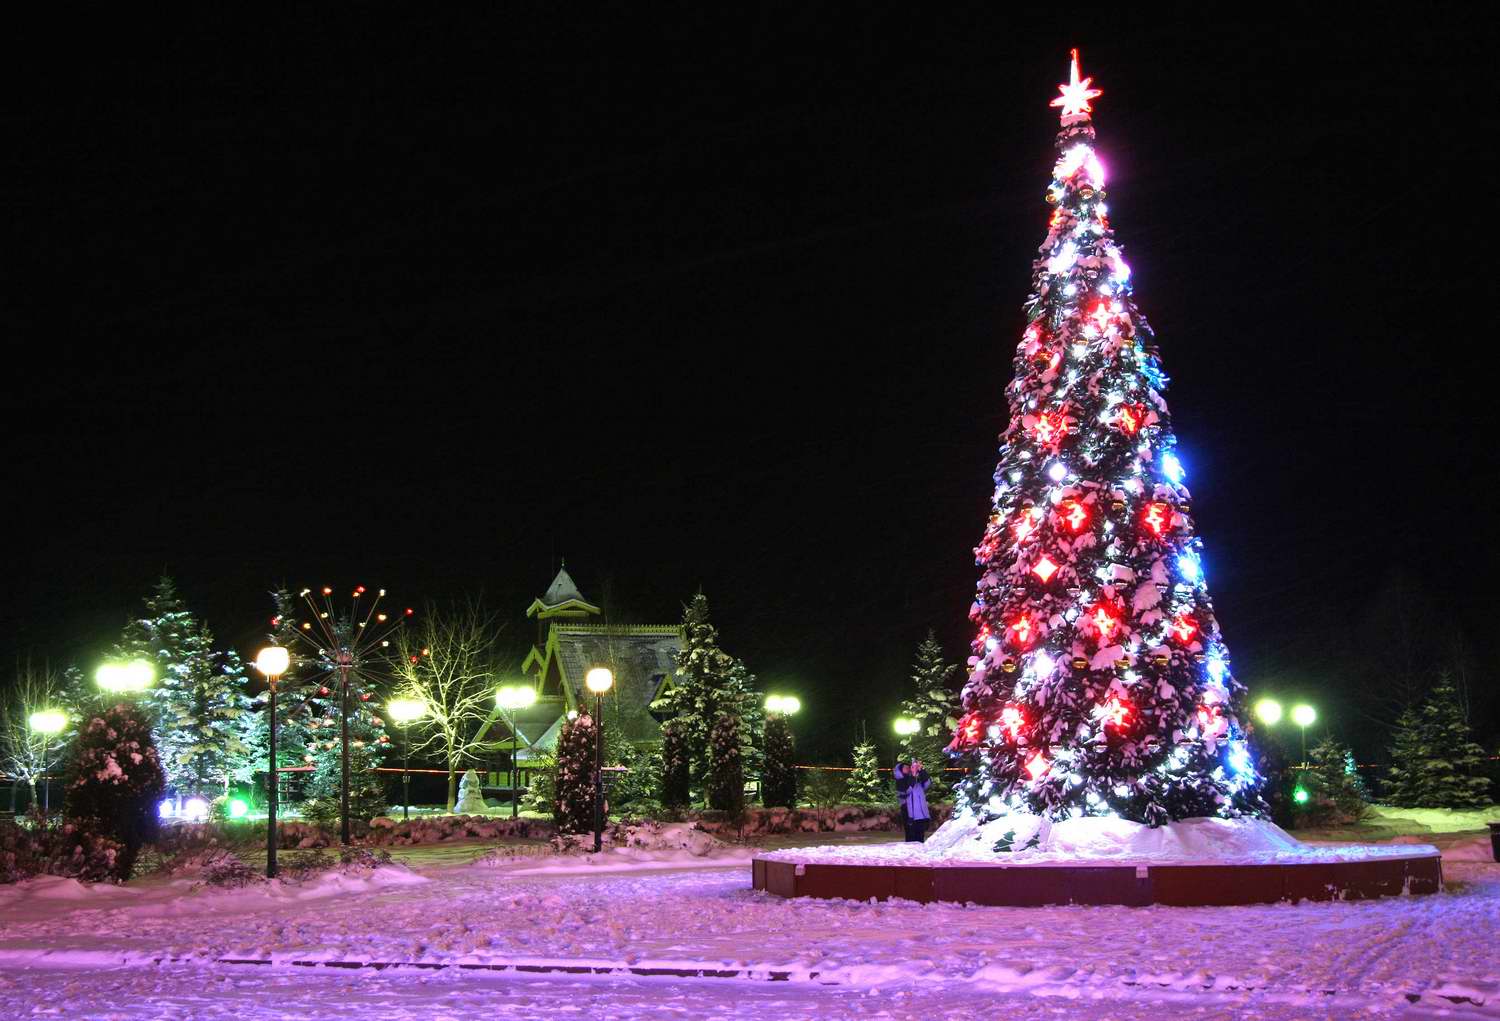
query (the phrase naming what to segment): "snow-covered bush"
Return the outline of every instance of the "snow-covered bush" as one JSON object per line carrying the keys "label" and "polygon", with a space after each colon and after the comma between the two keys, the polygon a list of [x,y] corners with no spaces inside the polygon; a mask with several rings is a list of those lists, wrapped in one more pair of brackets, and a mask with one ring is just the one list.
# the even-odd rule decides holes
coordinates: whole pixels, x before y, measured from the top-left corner
{"label": "snow-covered bush", "polygon": [[544,813],[551,812],[555,793],[556,759],[553,755],[544,755],[533,761],[527,790],[521,801],[521,809],[525,811]]}
{"label": "snow-covered bush", "polygon": [[121,845],[113,865],[116,879],[128,879],[141,846],[155,839],[159,826],[158,804],[166,784],[148,720],[134,704],[122,703],[101,711],[79,729],[67,777],[65,810],[68,821],[82,834],[95,834]]}
{"label": "snow-covered bush", "polygon": [[765,726],[765,741],[761,787],[762,803],[769,807],[796,807],[798,791],[798,772],[795,767],[795,745],[788,719],[785,715],[774,713],[768,716]]}
{"label": "snow-covered bush", "polygon": [[597,730],[593,718],[585,712],[570,720],[565,720],[557,744],[557,763],[553,809],[553,816],[559,833],[581,833],[592,829],[594,804],[593,767]]}
{"label": "snow-covered bush", "polygon": [[707,801],[710,809],[726,812],[733,816],[739,815],[744,809],[744,774],[740,735],[742,724],[740,718],[732,713],[724,713],[716,721],[710,733],[710,760],[707,781]]}
{"label": "snow-covered bush", "polygon": [[0,884],[13,883],[40,875],[55,875],[93,882],[115,880],[122,845],[107,837],[71,824],[49,827],[24,827],[10,821],[0,822]]}
{"label": "snow-covered bush", "polygon": [[688,735],[684,726],[675,720],[669,720],[662,726],[661,779],[661,801],[668,810],[683,810],[690,804],[691,758]]}

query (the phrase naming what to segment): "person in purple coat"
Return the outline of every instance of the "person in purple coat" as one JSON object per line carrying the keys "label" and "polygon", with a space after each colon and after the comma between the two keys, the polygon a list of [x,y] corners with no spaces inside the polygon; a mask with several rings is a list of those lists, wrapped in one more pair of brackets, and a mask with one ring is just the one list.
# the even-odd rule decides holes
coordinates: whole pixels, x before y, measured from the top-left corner
{"label": "person in purple coat", "polygon": [[898,799],[901,806],[906,842],[923,842],[930,818],[926,797],[926,791],[931,781],[920,759],[914,759],[908,764],[897,762],[893,772]]}

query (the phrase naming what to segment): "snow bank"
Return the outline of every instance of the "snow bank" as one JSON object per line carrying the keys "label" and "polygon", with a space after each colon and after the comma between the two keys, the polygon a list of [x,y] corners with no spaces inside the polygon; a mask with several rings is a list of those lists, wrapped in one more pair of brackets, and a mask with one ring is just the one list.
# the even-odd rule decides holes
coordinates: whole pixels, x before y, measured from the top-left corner
{"label": "snow bank", "polygon": [[489,866],[526,865],[513,871],[517,875],[562,874],[599,871],[630,871],[711,864],[741,865],[753,858],[753,851],[725,843],[702,829],[697,822],[667,824],[649,821],[628,825],[612,825],[605,830],[601,854],[592,854],[593,834],[580,834],[554,838],[554,854],[543,859],[531,854],[517,855],[510,849],[498,848],[477,859],[475,864]]}
{"label": "snow bank", "polygon": [[[926,865],[968,863],[1007,864],[1115,863],[1121,864],[1304,863],[1429,854],[1438,855],[1437,849],[1428,845],[1311,845],[1300,842],[1268,820],[1195,818],[1153,828],[1120,819],[1093,817],[1051,823],[1033,816],[1015,815],[981,825],[971,818],[953,819],[939,828],[925,844],[884,844],[847,847],[815,847],[770,852],[762,857],[785,861],[856,864]],[[999,844],[1008,844],[1012,850],[995,850]]]}

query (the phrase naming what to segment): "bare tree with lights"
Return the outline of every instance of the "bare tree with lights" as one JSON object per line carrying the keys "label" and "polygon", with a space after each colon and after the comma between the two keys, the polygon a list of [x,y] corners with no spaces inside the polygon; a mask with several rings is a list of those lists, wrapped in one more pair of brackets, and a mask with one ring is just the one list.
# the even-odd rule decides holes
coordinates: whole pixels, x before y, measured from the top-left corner
{"label": "bare tree with lights", "polygon": [[[81,680],[75,673],[54,670],[45,665],[37,667],[28,662],[18,665],[10,686],[0,704],[0,769],[12,777],[11,810],[15,811],[16,784],[23,784],[29,791],[29,806],[41,805],[36,784],[49,769],[56,770],[60,753],[78,717],[78,707],[83,695]],[[60,713],[66,725],[54,732],[37,726],[33,718],[40,713]]]}
{"label": "bare tree with lights", "polygon": [[398,634],[395,644],[397,650],[396,667],[400,696],[424,702],[425,715],[414,725],[421,735],[409,748],[412,755],[435,749],[446,765],[448,773],[446,806],[450,812],[455,808],[458,777],[468,765],[479,760],[480,735],[495,706],[496,643],[500,630],[494,614],[473,601],[441,609],[430,606],[413,626]]}

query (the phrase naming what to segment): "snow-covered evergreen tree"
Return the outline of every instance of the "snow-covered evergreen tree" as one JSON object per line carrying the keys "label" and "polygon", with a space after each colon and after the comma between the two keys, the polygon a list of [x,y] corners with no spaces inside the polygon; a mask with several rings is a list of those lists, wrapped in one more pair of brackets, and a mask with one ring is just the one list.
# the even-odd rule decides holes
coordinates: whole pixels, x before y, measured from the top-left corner
{"label": "snow-covered evergreen tree", "polygon": [[692,782],[698,789],[706,785],[710,769],[710,731],[721,716],[728,714],[738,718],[742,759],[755,760],[756,733],[763,715],[753,688],[754,678],[743,665],[719,648],[717,631],[710,621],[707,597],[700,591],[686,608],[683,623],[684,644],[678,655],[670,689],[654,707],[669,716],[677,726],[688,750]]}
{"label": "snow-covered evergreen tree", "polygon": [[1311,750],[1312,769],[1303,776],[1302,782],[1309,796],[1307,802],[1298,810],[1301,816],[1318,824],[1340,824],[1358,821],[1368,811],[1362,783],[1353,767],[1352,755],[1346,746],[1329,735]]}
{"label": "snow-covered evergreen tree", "polygon": [[1465,808],[1482,807],[1495,801],[1489,779],[1484,772],[1484,751],[1472,738],[1472,731],[1464,721],[1456,690],[1443,678],[1420,707],[1409,707],[1397,721],[1390,751],[1392,762],[1385,786],[1385,801],[1400,807]]}
{"label": "snow-covered evergreen tree", "polygon": [[767,713],[764,729],[764,747],[761,786],[761,800],[766,807],[797,807],[798,779],[795,764],[795,742],[788,717],[780,713]]}
{"label": "snow-covered evergreen tree", "polygon": [[1458,809],[1482,807],[1494,802],[1489,780],[1484,771],[1484,750],[1473,740],[1471,729],[1464,719],[1456,691],[1445,677],[1430,694],[1422,710],[1423,761],[1422,766],[1424,792],[1430,807]]}
{"label": "snow-covered evergreen tree", "polygon": [[590,714],[581,712],[574,718],[563,722],[557,745],[557,760],[554,783],[553,817],[559,834],[585,833],[593,829],[594,794],[593,773],[597,728]]}
{"label": "snow-covered evergreen tree", "polygon": [[944,772],[948,760],[945,750],[960,714],[958,691],[954,682],[959,672],[958,664],[947,662],[934,630],[929,629],[927,636],[918,647],[911,677],[912,692],[901,704],[902,715],[918,722],[917,733],[902,736],[899,751],[902,761],[920,760],[928,770],[932,781],[927,792],[928,800],[942,800],[950,796],[952,790]]}
{"label": "snow-covered evergreen tree", "polygon": [[1055,104],[1063,108],[1051,183],[1049,232],[1033,265],[1033,284],[1008,394],[1010,416],[994,477],[993,512],[974,555],[981,572],[971,616],[977,627],[953,749],[966,753],[976,772],[964,782],[963,810],[987,819],[1022,811],[1054,819],[1112,815],[1155,826],[1186,817],[1263,814],[1258,777],[1245,742],[1243,688],[1232,676],[1209,594],[1164,390],[1167,382],[1150,329],[1132,297],[1131,273],[1113,236],[1089,100],[1100,93],[1079,77],[1075,51],[1070,81]]}
{"label": "snow-covered evergreen tree", "polygon": [[734,713],[724,713],[719,717],[710,733],[710,762],[707,780],[707,802],[710,809],[727,812],[737,817],[744,809],[744,762],[741,740],[743,722]]}
{"label": "snow-covered evergreen tree", "polygon": [[79,728],[66,778],[65,816],[80,828],[117,840],[123,846],[114,864],[117,877],[128,878],[140,848],[155,838],[159,823],[158,806],[166,784],[148,715],[134,703],[120,703],[93,714]]}
{"label": "snow-covered evergreen tree", "polygon": [[124,659],[144,658],[152,663],[158,678],[141,698],[152,719],[154,736],[169,787],[180,796],[200,795],[210,799],[225,792],[234,766],[250,753],[243,741],[243,716],[249,709],[245,673],[236,653],[216,653],[211,629],[192,615],[169,577],[163,577],[145,602],[145,614],[127,624],[115,654]]}
{"label": "snow-covered evergreen tree", "polygon": [[684,809],[690,804],[691,790],[691,754],[687,743],[686,728],[675,720],[670,720],[662,725],[661,790],[661,801],[666,808],[674,810]]}
{"label": "snow-covered evergreen tree", "polygon": [[851,803],[880,803],[891,799],[891,794],[881,776],[876,745],[866,735],[853,747],[853,770],[849,775],[844,797]]}
{"label": "snow-covered evergreen tree", "polygon": [[1408,706],[1398,719],[1393,732],[1393,744],[1390,750],[1392,763],[1386,778],[1384,800],[1390,804],[1400,807],[1416,807],[1428,804],[1428,794],[1425,784],[1423,724],[1420,706]]}

